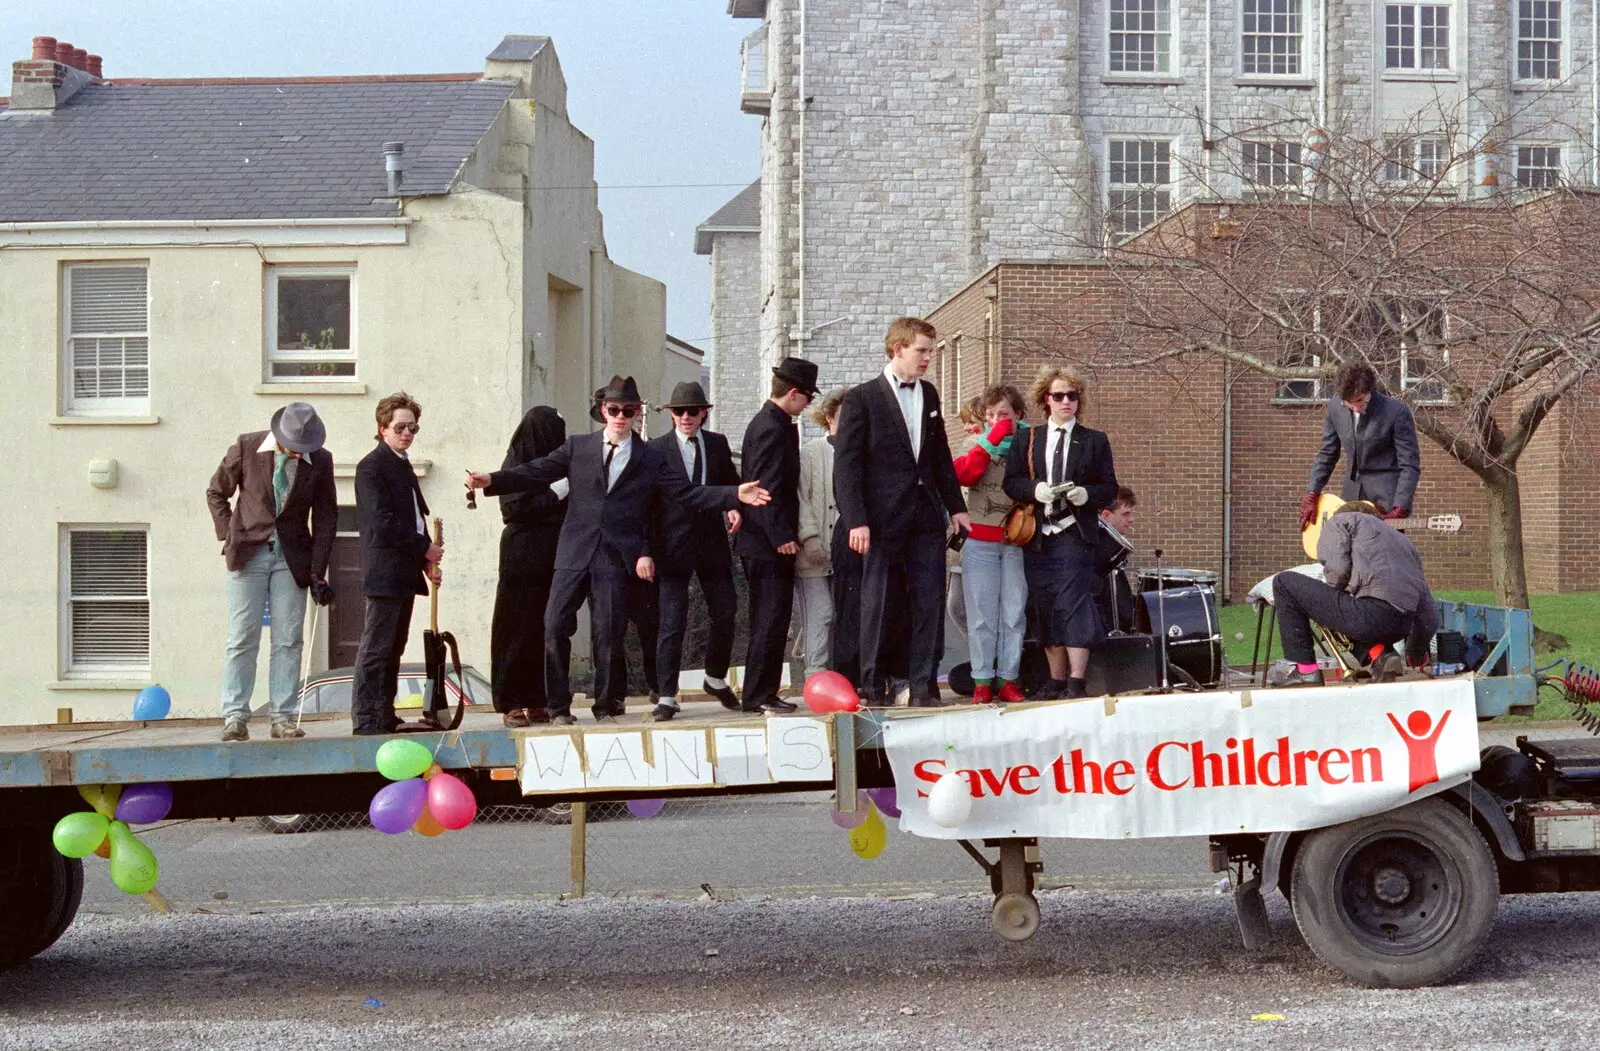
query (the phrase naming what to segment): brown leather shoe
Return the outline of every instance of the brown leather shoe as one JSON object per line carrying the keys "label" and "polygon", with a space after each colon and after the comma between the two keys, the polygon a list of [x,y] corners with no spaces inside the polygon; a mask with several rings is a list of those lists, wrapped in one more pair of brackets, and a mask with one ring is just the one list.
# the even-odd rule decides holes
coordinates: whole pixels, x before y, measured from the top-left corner
{"label": "brown leather shoe", "polygon": [[527,709],[515,709],[503,714],[503,725],[508,728],[526,728],[532,724]]}

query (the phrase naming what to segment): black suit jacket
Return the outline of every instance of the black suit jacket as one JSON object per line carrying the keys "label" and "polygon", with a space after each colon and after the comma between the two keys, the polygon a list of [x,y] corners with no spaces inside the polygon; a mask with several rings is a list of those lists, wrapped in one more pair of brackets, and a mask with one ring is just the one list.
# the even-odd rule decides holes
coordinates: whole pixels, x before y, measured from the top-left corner
{"label": "black suit jacket", "polygon": [[742,527],[734,541],[735,551],[744,558],[776,559],[778,547],[798,540],[799,498],[799,431],[790,415],[768,399],[748,424],[741,449],[743,481],[758,481],[770,495],[770,502],[762,507],[744,509]]}
{"label": "black suit jacket", "polygon": [[427,593],[425,556],[431,542],[427,534],[418,532],[416,521],[418,508],[426,521],[428,507],[411,464],[381,441],[358,464],[355,481],[357,509],[363,560],[363,595],[375,597],[395,597]]}
{"label": "black suit jacket", "polygon": [[[732,565],[724,514],[719,511],[696,510],[665,496],[657,489],[654,512],[651,516],[650,549],[660,572],[685,573],[699,567],[720,567]],[[702,428],[698,435],[703,441],[702,465],[706,485],[737,485],[741,481],[726,436]],[[684,471],[680,442],[675,429],[651,439],[649,444],[659,450],[669,470]]]}
{"label": "black suit jacket", "polygon": [[676,471],[658,448],[630,433],[630,456],[615,485],[607,492],[603,430],[570,437],[550,455],[493,473],[486,494],[495,495],[526,490],[564,478],[569,480],[568,506],[558,542],[555,566],[556,570],[586,571],[602,545],[629,574],[639,558],[651,554],[649,543],[650,520],[657,498],[698,510],[717,512],[739,505],[736,486],[692,486],[678,459]]}
{"label": "black suit jacket", "polygon": [[[1071,430],[1064,466],[1065,478],[1087,489],[1088,499],[1084,505],[1072,509],[1072,517],[1076,520],[1079,536],[1094,549],[1099,539],[1098,512],[1112,503],[1118,486],[1109,440],[1103,432],[1088,428],[1079,423]],[[1045,507],[1033,499],[1036,483],[1049,480],[1048,455],[1050,428],[1047,422],[1028,428],[1033,440],[1033,479],[1028,474],[1028,439],[1013,442],[1007,460],[1004,490],[1013,500],[1033,502],[1038,526],[1032,546],[1037,547],[1044,537]]]}
{"label": "black suit jacket", "polygon": [[1310,475],[1307,491],[1322,492],[1342,454],[1347,467],[1343,474],[1340,495],[1345,500],[1366,499],[1381,504],[1386,509],[1411,508],[1420,474],[1420,456],[1413,415],[1405,403],[1381,392],[1373,392],[1358,433],[1354,428],[1354,414],[1335,397],[1326,404],[1323,438]]}
{"label": "black suit jacket", "polygon": [[839,518],[846,530],[869,525],[874,540],[893,537],[914,529],[944,528],[944,515],[960,513],[966,509],[955,473],[937,392],[932,384],[921,380],[921,445],[915,458],[901,405],[887,378],[881,375],[848,391],[841,405],[835,445],[834,485]]}

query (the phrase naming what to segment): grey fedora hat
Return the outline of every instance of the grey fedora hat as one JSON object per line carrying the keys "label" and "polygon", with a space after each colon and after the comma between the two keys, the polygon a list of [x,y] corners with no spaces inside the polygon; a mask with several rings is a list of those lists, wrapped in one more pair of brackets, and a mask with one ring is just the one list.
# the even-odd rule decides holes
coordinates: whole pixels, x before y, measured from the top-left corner
{"label": "grey fedora hat", "polygon": [[713,407],[700,383],[693,381],[675,383],[670,399],[662,406],[669,409],[703,409]]}
{"label": "grey fedora hat", "polygon": [[309,454],[323,448],[326,438],[325,426],[312,406],[304,402],[292,402],[276,411],[271,419],[271,430],[277,443],[290,452]]}

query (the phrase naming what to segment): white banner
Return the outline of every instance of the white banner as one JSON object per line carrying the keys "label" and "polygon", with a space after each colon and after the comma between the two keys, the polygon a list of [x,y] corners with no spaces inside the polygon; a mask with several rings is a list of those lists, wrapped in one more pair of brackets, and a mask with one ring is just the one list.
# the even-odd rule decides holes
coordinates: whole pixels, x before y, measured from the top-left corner
{"label": "white banner", "polygon": [[[1474,690],[1469,678],[1444,681],[1129,697],[1112,702],[1096,699],[1014,709],[992,708],[890,718],[883,737],[897,787],[902,830],[931,838],[1054,837],[1111,839],[1313,829],[1384,811],[1463,782],[1480,765]],[[963,780],[972,803],[970,816],[955,827],[940,825],[930,817],[928,793],[941,776],[954,770]]]}

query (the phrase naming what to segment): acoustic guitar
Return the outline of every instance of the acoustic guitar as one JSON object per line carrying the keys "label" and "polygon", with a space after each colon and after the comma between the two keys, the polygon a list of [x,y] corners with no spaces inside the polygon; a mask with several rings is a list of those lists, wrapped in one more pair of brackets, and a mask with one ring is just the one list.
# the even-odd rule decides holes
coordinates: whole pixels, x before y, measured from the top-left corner
{"label": "acoustic guitar", "polygon": [[[1462,530],[1463,520],[1459,514],[1440,514],[1425,516],[1414,515],[1405,519],[1390,519],[1386,521],[1400,532],[1423,530],[1444,534],[1457,534]],[[1319,498],[1315,520],[1302,531],[1302,546],[1305,553],[1311,559],[1316,560],[1317,545],[1323,525],[1346,501],[1335,493],[1323,493]]]}

